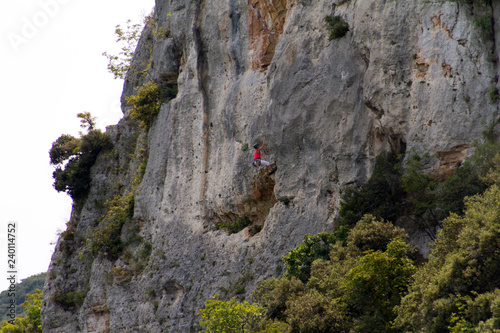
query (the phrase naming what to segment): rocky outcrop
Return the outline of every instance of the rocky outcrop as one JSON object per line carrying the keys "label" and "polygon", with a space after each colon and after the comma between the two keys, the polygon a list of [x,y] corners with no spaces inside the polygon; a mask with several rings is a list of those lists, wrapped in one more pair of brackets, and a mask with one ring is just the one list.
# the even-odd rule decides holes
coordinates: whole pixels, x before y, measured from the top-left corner
{"label": "rocky outcrop", "polygon": [[249,3],[249,33],[249,46],[252,59],[251,63],[253,70],[265,70],[270,64],[274,56],[275,49],[284,27],[287,14],[292,1],[286,0],[277,0],[273,1],[261,0],[251,0]]}
{"label": "rocky outcrop", "polygon": [[[45,332],[188,332],[198,330],[197,310],[215,293],[248,298],[259,280],[283,273],[282,256],[301,242],[304,234],[333,230],[341,189],[352,184],[365,182],[373,170],[375,156],[382,150],[430,155],[428,169],[446,175],[467,156],[467,148],[497,116],[498,104],[487,96],[496,86],[497,69],[494,39],[486,37],[473,21],[492,12],[491,6],[472,8],[458,3],[417,1],[221,0],[204,1],[158,0],[153,18],[144,32],[124,86],[123,100],[150,79],[164,86],[177,85],[177,96],[163,105],[147,134],[129,117],[129,106],[123,104],[125,118],[117,125],[108,129],[116,149],[100,156],[92,171],[92,189],[83,206],[75,207],[69,227],[56,246],[44,292],[43,323]],[[133,191],[133,211],[119,234],[123,248],[117,258],[103,251],[91,256],[84,252],[86,242],[102,225],[103,201]],[[253,152],[247,148],[266,137],[266,158],[278,164],[278,171],[270,177],[251,166]],[[340,15],[350,26],[344,38],[329,41],[324,19],[326,15]],[[230,235],[217,225],[243,218],[263,227],[258,233],[250,232],[251,226]],[[421,235],[413,235],[425,253],[427,239]],[[143,156],[148,158],[143,177],[137,177]]]}

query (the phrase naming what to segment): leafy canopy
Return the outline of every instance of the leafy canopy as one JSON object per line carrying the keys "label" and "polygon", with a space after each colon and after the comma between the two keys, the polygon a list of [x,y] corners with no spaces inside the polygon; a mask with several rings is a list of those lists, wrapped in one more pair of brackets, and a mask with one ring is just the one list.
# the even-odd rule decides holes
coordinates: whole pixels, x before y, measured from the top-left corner
{"label": "leafy canopy", "polygon": [[288,278],[295,277],[305,283],[310,277],[311,266],[314,260],[319,259],[328,259],[331,249],[331,245],[335,244],[339,239],[338,235],[324,232],[313,236],[311,236],[307,233],[304,237],[302,244],[291,250],[288,254],[283,257],[284,262],[286,263],[287,269],[285,276]]}
{"label": "leafy canopy", "polygon": [[25,317],[17,317],[11,322],[4,321],[0,327],[0,333],[22,333],[26,332],[35,333],[42,333],[41,313],[42,299],[42,293],[40,289],[36,289],[34,294],[27,294],[26,297],[27,300],[21,305],[24,309],[27,314]]}
{"label": "leafy canopy", "polygon": [[126,99],[127,103],[132,107],[131,112],[132,118],[138,119],[142,121],[146,128],[149,128],[153,118],[159,113],[160,107],[160,90],[158,85],[151,81],[140,86],[142,87],[137,88],[137,95],[128,96]]}
{"label": "leafy canopy", "polygon": [[401,201],[404,196],[404,192],[400,185],[402,174],[402,170],[399,163],[400,161],[397,156],[389,152],[382,152],[377,156],[373,173],[366,184],[356,187],[346,188],[342,196],[339,211],[339,217],[337,223],[340,226],[347,226],[351,228],[366,214],[370,214],[378,218],[394,222],[401,215],[402,209]]}
{"label": "leafy canopy", "polygon": [[419,270],[407,296],[403,298],[396,321],[397,326],[405,330],[435,332],[459,331],[459,327],[472,327],[477,330],[482,327],[500,328],[500,313],[496,310],[500,300],[498,290],[500,283],[500,190],[498,180],[500,176],[500,157],[494,158],[499,167],[494,167],[487,177],[494,183],[483,193],[465,199],[465,211],[463,216],[452,214],[443,221],[443,227],[434,245],[433,253],[426,265]]}
{"label": "leafy canopy", "polygon": [[[395,318],[394,307],[405,293],[416,268],[410,258],[412,251],[402,239],[407,237],[403,230],[385,222],[380,221],[367,214],[350,232],[346,240],[332,244],[324,241],[326,234],[320,234],[320,237],[307,237],[302,245],[291,251],[299,249],[312,249],[317,245],[324,250],[314,261],[313,251],[308,251],[308,256],[303,256],[306,265],[310,270],[310,276],[304,281],[287,271],[286,277],[261,281],[252,297],[264,307],[266,316],[270,319],[288,323],[291,332],[378,332],[392,332],[390,321]],[[331,251],[326,258],[322,253],[327,248]],[[300,257],[296,257],[296,266],[300,267]],[[328,243],[328,247],[323,246]]]}
{"label": "leafy canopy", "polygon": [[249,333],[253,332],[268,333],[278,333],[285,332],[286,325],[282,323],[276,323],[265,319],[263,315],[263,308],[258,305],[249,303],[245,301],[241,302],[237,302],[234,298],[228,301],[220,300],[216,294],[213,298],[206,301],[204,307],[199,312],[201,319],[201,325],[206,328],[207,333],[223,332],[232,333]]}
{"label": "leafy canopy", "polygon": [[50,163],[56,167],[53,173],[54,182],[53,186],[59,192],[65,192],[69,194],[75,202],[79,201],[86,197],[91,184],[90,169],[94,164],[99,153],[103,150],[110,148],[112,145],[107,134],[95,129],[95,118],[91,117],[90,113],[79,113],[78,116],[81,120],[81,127],[88,129],[86,134],[81,134],[81,138],[76,138],[70,135],[64,134],[59,137],[53,144],[49,152],[50,159]]}
{"label": "leafy canopy", "polygon": [[86,245],[81,255],[89,254],[95,257],[101,250],[110,257],[115,259],[121,254],[123,247],[121,236],[122,228],[127,221],[133,217],[134,209],[134,191],[130,191],[122,195],[117,195],[106,201],[105,206],[107,209],[106,213],[102,216],[98,227],[91,230],[90,237],[86,240]]}

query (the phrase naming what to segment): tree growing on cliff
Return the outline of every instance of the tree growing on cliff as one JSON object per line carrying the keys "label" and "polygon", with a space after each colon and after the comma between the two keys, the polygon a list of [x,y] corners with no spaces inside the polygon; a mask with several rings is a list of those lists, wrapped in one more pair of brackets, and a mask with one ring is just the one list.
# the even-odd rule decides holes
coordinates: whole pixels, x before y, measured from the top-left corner
{"label": "tree growing on cliff", "polygon": [[131,114],[132,118],[141,120],[145,127],[149,128],[154,117],[159,113],[160,107],[160,97],[161,95],[159,87],[156,83],[150,81],[137,88],[137,95],[128,96],[126,99],[127,103],[131,106]]}
{"label": "tree growing on cliff", "polygon": [[54,182],[53,186],[59,192],[65,192],[69,194],[76,203],[86,196],[90,187],[90,169],[94,164],[99,153],[104,149],[110,148],[112,144],[107,134],[95,129],[93,119],[89,113],[82,113],[77,116],[82,120],[82,127],[87,129],[88,132],[79,138],[66,134],[61,135],[53,144],[49,151],[50,163],[56,167],[53,173]]}
{"label": "tree growing on cliff", "polygon": [[118,24],[115,28],[115,34],[117,37],[116,42],[122,44],[118,55],[109,54],[107,51],[102,54],[108,59],[108,63],[107,67],[109,72],[114,75],[114,79],[124,79],[126,74],[130,67],[135,50],[141,33],[142,25],[140,24],[133,24],[131,20],[127,20],[125,29]]}
{"label": "tree growing on cliff", "polygon": [[82,112],[77,114],[77,117],[80,118],[80,122],[81,124],[80,126],[88,131],[91,131],[95,129],[96,123],[96,118],[92,116],[90,112]]}
{"label": "tree growing on cliff", "polygon": [[350,187],[345,189],[341,200],[337,225],[352,228],[365,214],[369,214],[381,219],[395,222],[398,217],[402,215],[402,206],[401,202],[404,196],[404,192],[400,185],[403,170],[400,166],[400,158],[391,152],[382,152],[376,158],[374,170],[367,183],[357,187]]}
{"label": "tree growing on cliff", "polygon": [[348,24],[342,17],[338,16],[326,16],[325,21],[327,25],[327,30],[328,30],[330,34],[329,36],[329,40],[332,40],[344,37],[346,35],[349,30],[349,26]]}

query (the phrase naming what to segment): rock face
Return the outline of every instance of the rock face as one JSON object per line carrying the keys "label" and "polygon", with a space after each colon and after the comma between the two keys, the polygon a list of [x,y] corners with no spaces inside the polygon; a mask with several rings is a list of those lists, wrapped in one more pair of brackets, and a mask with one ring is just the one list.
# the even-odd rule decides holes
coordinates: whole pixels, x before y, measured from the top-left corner
{"label": "rock face", "polygon": [[[365,182],[371,173],[376,155],[381,151],[429,153],[431,163],[426,167],[444,177],[467,156],[472,141],[498,116],[496,39],[474,24],[481,17],[490,17],[499,10],[486,5],[473,8],[451,2],[357,0],[340,1],[298,0],[157,0],[155,13],[145,29],[124,86],[123,101],[144,83],[152,80],[162,85],[178,85],[176,98],[163,103],[147,134],[129,116],[129,106],[123,103],[124,119],[108,131],[116,149],[101,155],[92,170],[92,188],[86,201],[75,207],[67,229],[57,244],[44,290],[43,332],[190,332],[198,329],[197,311],[213,294],[249,296],[259,280],[281,274],[284,268],[281,257],[301,242],[304,234],[332,230],[337,211],[340,192],[345,186]],[[87,242],[101,225],[107,199],[134,192],[133,214],[121,228],[122,253],[114,258],[104,251],[92,256],[84,250]],[[278,170],[273,176],[252,167],[252,145],[266,139],[265,158],[277,164]],[[347,36],[330,41],[324,20],[327,15],[340,15],[349,25]],[[237,221],[249,221],[263,228],[248,227],[230,235],[216,225]],[[138,185],[138,171],[143,157],[147,155],[147,167]],[[416,233],[413,238],[425,254],[427,240]]]}
{"label": "rock face", "polygon": [[283,31],[288,11],[291,5],[291,1],[283,0],[271,1],[251,0],[248,5],[249,7],[249,21],[248,25],[249,29],[249,47],[252,58],[251,66],[253,70],[265,70],[270,64],[273,59],[276,46]]}

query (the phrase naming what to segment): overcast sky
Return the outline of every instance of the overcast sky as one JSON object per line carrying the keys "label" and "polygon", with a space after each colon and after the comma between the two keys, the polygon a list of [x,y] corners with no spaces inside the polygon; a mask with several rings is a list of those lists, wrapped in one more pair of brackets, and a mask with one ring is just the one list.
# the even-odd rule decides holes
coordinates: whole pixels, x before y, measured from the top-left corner
{"label": "overcast sky", "polygon": [[97,126],[102,129],[109,125],[117,123],[122,116],[119,103],[123,82],[115,79],[106,69],[107,61],[102,52],[118,54],[114,29],[117,24],[124,26],[128,18],[137,23],[154,8],[154,0],[17,0],[0,2],[0,61],[2,68],[0,87],[1,128],[0,139],[2,150],[0,168],[0,290],[8,289],[7,274],[7,251],[6,238],[8,222],[15,221],[18,225],[18,278],[22,279],[47,270],[53,251],[58,232],[63,231],[70,216],[71,200],[66,194],[56,192],[51,185],[53,168],[49,163],[48,152],[52,143],[62,134],[77,135],[80,129],[76,113],[88,111],[97,118]]}

